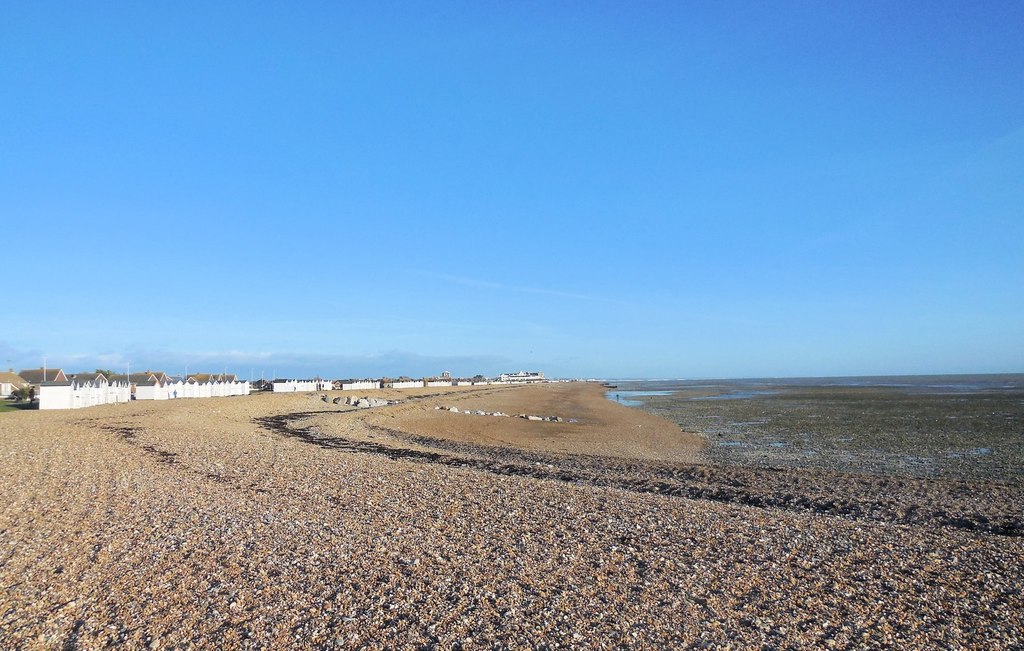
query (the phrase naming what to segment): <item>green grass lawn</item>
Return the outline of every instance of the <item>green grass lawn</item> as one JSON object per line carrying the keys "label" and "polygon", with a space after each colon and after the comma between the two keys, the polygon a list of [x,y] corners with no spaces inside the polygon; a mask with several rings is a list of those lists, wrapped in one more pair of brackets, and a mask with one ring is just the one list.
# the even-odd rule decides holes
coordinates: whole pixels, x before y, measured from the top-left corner
{"label": "green grass lawn", "polygon": [[0,413],[18,411],[38,408],[38,403],[29,403],[13,402],[5,400],[0,400]]}

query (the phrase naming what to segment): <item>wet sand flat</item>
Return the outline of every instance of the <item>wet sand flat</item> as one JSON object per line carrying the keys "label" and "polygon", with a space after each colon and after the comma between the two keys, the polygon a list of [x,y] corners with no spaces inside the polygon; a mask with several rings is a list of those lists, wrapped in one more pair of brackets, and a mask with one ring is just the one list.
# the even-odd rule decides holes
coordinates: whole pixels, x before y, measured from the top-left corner
{"label": "wet sand flat", "polygon": [[[643,409],[700,434],[710,443],[704,454],[718,464],[822,469],[892,476],[1024,482],[1024,389],[1021,376],[946,376],[931,380],[913,378],[896,385],[845,386],[762,382],[729,382],[710,387],[689,387],[683,384],[669,394],[643,398]],[[731,399],[739,393],[744,399]]]}
{"label": "wet sand flat", "polygon": [[[599,387],[580,384],[372,393],[404,402],[367,411],[344,408],[313,395],[278,395],[106,406],[71,412],[26,412],[0,415],[0,646],[7,648],[363,648],[799,648],[816,647],[1011,648],[1022,644],[1024,539],[1017,532],[1020,489],[1000,482],[900,484],[882,491],[859,475],[792,471],[784,487],[772,472],[705,463],[701,441],[648,414],[602,401]],[[575,418],[576,424],[441,412],[436,406]],[[927,506],[946,493],[959,520],[942,519]],[[985,512],[974,498],[980,490],[1002,495],[1003,507]],[[1005,524],[1002,535],[985,528],[985,521]]]}

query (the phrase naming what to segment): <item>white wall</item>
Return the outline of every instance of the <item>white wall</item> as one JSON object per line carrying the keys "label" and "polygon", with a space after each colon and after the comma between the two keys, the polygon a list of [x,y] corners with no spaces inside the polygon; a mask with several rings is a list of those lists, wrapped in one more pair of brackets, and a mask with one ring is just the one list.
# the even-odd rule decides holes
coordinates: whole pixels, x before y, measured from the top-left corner
{"label": "white wall", "polygon": [[73,391],[71,385],[53,385],[55,386],[41,385],[38,393],[40,410],[61,409],[69,409],[73,408]]}
{"label": "white wall", "polygon": [[104,404],[119,403],[129,402],[131,393],[129,384],[125,383],[115,383],[113,384],[108,384],[106,388],[103,392],[104,398]]}
{"label": "white wall", "polygon": [[108,404],[126,402],[130,401],[130,386],[121,383],[93,385],[91,381],[81,385],[74,383],[66,385],[42,385],[39,390],[39,408],[48,410],[55,409],[68,409],[83,408],[103,404]]}
{"label": "white wall", "polygon": [[167,392],[165,387],[158,384],[152,385],[136,385],[136,390],[135,394],[137,400],[167,400]]}
{"label": "white wall", "polygon": [[417,388],[421,388],[424,386],[422,381],[397,381],[389,384],[389,388],[398,389]]}
{"label": "white wall", "polygon": [[221,397],[247,395],[250,393],[250,383],[247,381],[236,381],[234,382],[218,382],[213,384],[211,388],[211,392],[214,397]]}
{"label": "white wall", "polygon": [[[91,381],[81,385],[73,383],[68,385],[42,385],[39,391],[39,408],[48,410],[55,409],[73,409],[105,404],[128,402],[131,398],[130,385],[121,383],[93,385]],[[192,398],[249,395],[251,387],[248,381],[195,384],[178,382],[164,385],[144,385],[136,387],[136,400],[164,400],[176,398]]]}
{"label": "white wall", "polygon": [[275,381],[273,384],[273,392],[305,392],[327,390],[332,389],[332,383],[328,381],[302,380],[286,380],[282,381]]}
{"label": "white wall", "polygon": [[204,398],[249,395],[251,387],[249,381],[236,381],[234,382],[207,382],[203,383],[189,382],[182,385],[178,383],[168,386],[169,397],[173,398],[176,389],[178,398]]}
{"label": "white wall", "polygon": [[380,387],[379,382],[371,381],[355,381],[357,382],[346,383],[342,383],[342,390],[356,390],[375,389]]}

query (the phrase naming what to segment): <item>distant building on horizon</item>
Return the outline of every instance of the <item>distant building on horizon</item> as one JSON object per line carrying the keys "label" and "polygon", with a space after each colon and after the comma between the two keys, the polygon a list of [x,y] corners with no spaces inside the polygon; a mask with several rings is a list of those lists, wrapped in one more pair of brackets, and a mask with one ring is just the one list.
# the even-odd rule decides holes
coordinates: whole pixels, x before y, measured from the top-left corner
{"label": "distant building on horizon", "polygon": [[537,383],[545,381],[544,372],[536,372],[520,371],[513,373],[504,373],[499,376],[499,381],[505,383]]}

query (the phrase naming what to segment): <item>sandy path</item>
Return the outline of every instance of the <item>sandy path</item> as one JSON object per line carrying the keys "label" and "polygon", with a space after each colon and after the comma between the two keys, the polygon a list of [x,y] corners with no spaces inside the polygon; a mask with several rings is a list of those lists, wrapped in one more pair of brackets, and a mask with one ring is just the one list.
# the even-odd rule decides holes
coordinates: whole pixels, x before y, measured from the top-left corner
{"label": "sandy path", "polygon": [[[470,443],[507,446],[530,450],[640,459],[691,462],[699,461],[704,442],[700,437],[685,433],[669,421],[618,405],[604,398],[604,389],[598,384],[567,384],[530,385],[506,387],[462,388],[373,413],[367,420],[373,424],[414,434]],[[564,422],[535,422],[516,417],[506,418],[464,414],[480,410],[488,413],[501,412],[516,416],[520,414],[561,417]],[[459,408],[460,414],[436,410],[437,406]]]}

